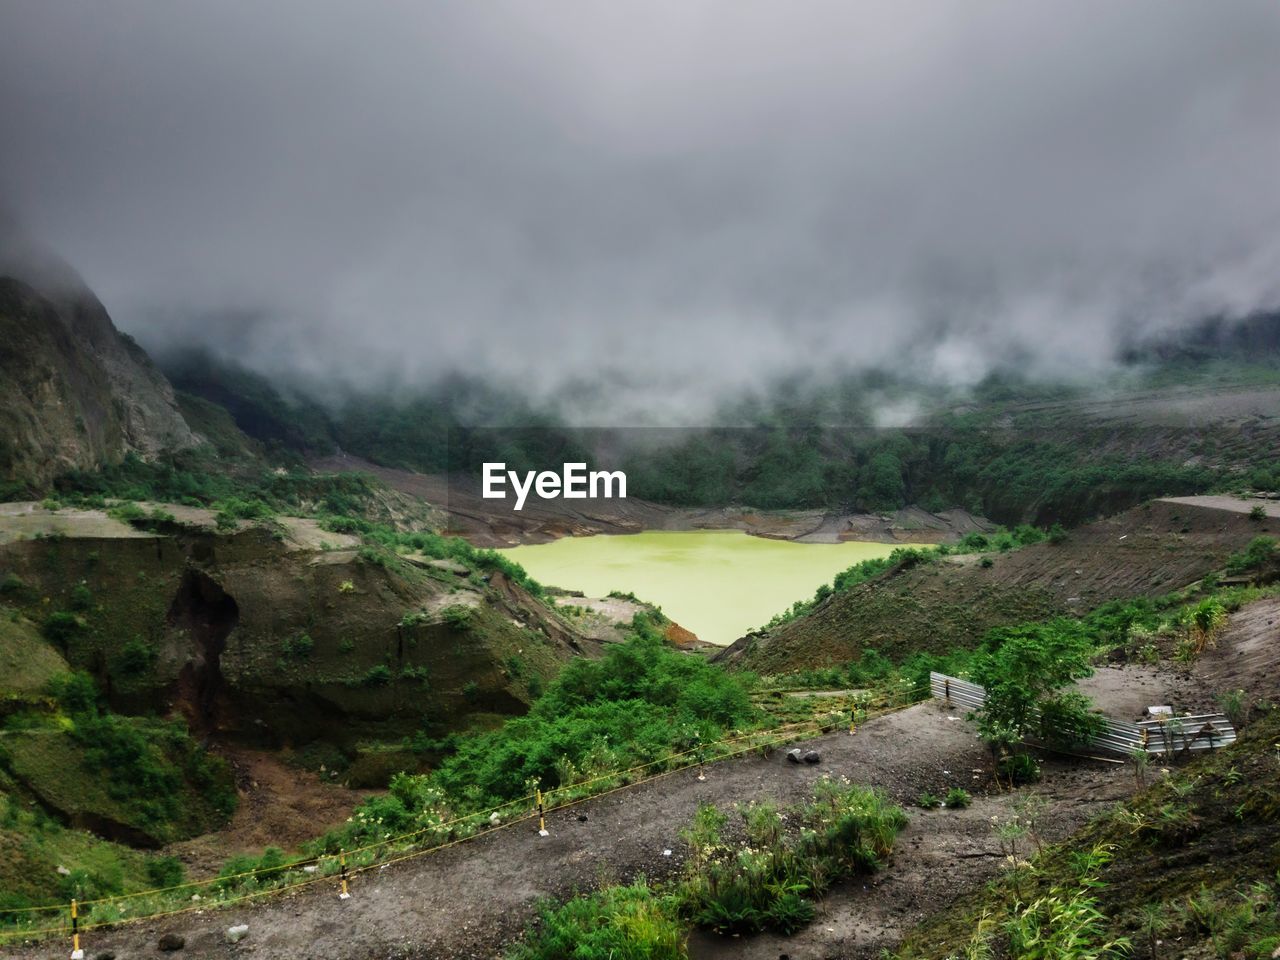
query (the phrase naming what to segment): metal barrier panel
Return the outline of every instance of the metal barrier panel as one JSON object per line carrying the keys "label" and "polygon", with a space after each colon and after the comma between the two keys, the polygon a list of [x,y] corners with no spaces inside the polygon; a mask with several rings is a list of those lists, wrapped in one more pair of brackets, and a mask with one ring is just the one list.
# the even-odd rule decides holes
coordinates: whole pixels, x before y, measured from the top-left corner
{"label": "metal barrier panel", "polygon": [[[1147,720],[1134,723],[1107,717],[1102,731],[1088,742],[1088,746],[1125,755],[1144,749],[1148,754],[1162,756],[1219,748],[1235,742],[1237,732],[1224,714],[1203,714]],[[985,704],[986,692],[980,685],[931,671],[930,682],[932,696],[949,704],[973,710],[979,709]]]}

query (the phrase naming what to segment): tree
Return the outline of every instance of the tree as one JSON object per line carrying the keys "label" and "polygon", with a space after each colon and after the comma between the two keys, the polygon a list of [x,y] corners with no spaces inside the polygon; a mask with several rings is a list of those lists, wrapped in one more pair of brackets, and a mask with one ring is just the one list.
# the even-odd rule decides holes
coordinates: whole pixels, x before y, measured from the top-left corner
{"label": "tree", "polygon": [[1038,737],[1048,742],[1071,744],[1088,739],[1099,723],[1086,697],[1062,689],[1093,672],[1089,659],[1093,645],[1084,630],[1074,621],[1057,620],[1049,623],[992,630],[984,640],[983,648],[971,667],[972,678],[986,689],[986,702],[978,712],[979,732],[994,748],[1007,748],[1028,737]]}

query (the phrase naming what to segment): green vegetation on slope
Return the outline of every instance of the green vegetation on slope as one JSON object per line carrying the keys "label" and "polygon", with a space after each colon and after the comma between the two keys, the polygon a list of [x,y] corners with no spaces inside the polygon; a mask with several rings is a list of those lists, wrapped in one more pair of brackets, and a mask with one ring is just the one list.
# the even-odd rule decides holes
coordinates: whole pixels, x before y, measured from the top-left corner
{"label": "green vegetation on slope", "polygon": [[453,815],[484,809],[531,794],[536,784],[545,789],[568,787],[721,739],[728,730],[763,724],[764,717],[752,706],[744,683],[701,659],[676,652],[666,645],[657,626],[642,613],[635,620],[636,637],[612,648],[599,660],[578,659],[570,663],[547,687],[526,716],[510,720],[496,731],[452,738],[446,745],[423,741],[419,749],[438,750],[442,745],[452,750],[430,774],[397,778],[389,795],[368,800],[358,808],[351,825],[323,840],[322,849],[336,850],[439,824],[445,807]]}
{"label": "green vegetation on slope", "polygon": [[[1032,857],[1012,856],[1007,870],[985,890],[912,933],[898,955],[901,960],[941,960],[953,957],[1040,956],[1073,960],[1122,954],[1154,960],[1181,956],[1269,959],[1280,946],[1280,802],[1280,712],[1272,709],[1247,728],[1235,745],[1197,759],[1165,777],[1069,839]],[[1027,947],[1038,936],[1038,947]]]}
{"label": "green vegetation on slope", "polygon": [[795,620],[810,612],[819,604],[832,595],[843,593],[892,569],[908,569],[920,563],[929,563],[940,557],[994,552],[1005,553],[1016,548],[1045,541],[1058,542],[1066,536],[1065,531],[1057,524],[1047,531],[1025,523],[1010,531],[1001,527],[989,534],[974,532],[967,534],[955,545],[943,544],[932,547],[905,547],[896,549],[887,557],[864,560],[837,574],[830,585],[822,584],[811,599],[797,601],[785,611],[774,616],[762,629],[770,629]]}
{"label": "green vegetation on slope", "polygon": [[874,790],[824,778],[815,783],[813,801],[787,809],[763,802],[735,808],[736,820],[713,806],[704,804],[682,836],[690,848],[682,876],[656,887],[640,880],[629,886],[609,886],[561,905],[545,904],[538,924],[507,954],[513,960],[640,958],[679,960],[686,957],[685,932],[694,924],[724,933],[748,934],[767,929],[791,935],[809,924],[815,916],[814,901],[841,879],[877,870],[891,852],[897,834],[907,822],[903,811]]}
{"label": "green vegetation on slope", "polygon": [[48,683],[48,692],[61,710],[49,714],[31,710],[10,715],[0,733],[0,765],[24,791],[74,825],[87,827],[104,836],[148,847],[203,833],[224,823],[236,807],[236,794],[226,763],[204,751],[192,740],[183,724],[136,717],[124,717],[100,710],[98,690],[87,673],[61,674]]}

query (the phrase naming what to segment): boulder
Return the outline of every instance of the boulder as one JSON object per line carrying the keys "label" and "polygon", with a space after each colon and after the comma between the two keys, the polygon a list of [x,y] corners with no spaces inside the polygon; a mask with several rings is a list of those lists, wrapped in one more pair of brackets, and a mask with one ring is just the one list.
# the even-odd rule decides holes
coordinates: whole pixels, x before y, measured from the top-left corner
{"label": "boulder", "polygon": [[814,750],[809,750],[804,752],[803,757],[803,762],[810,764],[816,764],[821,762],[821,757],[818,751]]}
{"label": "boulder", "polygon": [[229,927],[225,933],[225,938],[228,943],[234,944],[245,938],[248,934],[249,928],[247,924],[241,924]]}
{"label": "boulder", "polygon": [[803,756],[803,751],[798,748],[792,748],[786,752],[786,759],[792,763],[798,763],[802,762]]}

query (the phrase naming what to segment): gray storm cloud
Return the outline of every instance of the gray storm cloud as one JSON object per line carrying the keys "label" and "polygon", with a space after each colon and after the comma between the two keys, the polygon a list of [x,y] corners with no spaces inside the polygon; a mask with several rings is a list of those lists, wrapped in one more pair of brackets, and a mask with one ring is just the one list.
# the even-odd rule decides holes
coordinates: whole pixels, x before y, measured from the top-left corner
{"label": "gray storm cloud", "polygon": [[642,404],[660,396],[671,405],[805,369],[823,373],[889,362],[962,384],[1007,361],[1052,374],[1105,365],[1123,337],[1280,305],[1280,12],[1272,0],[923,2],[703,0],[390,3],[7,0],[0,12],[0,194],[29,230],[77,267],[126,329],[153,346],[196,339],[234,352],[249,365],[365,384],[421,380],[456,368],[503,378],[538,393],[604,377]]}

